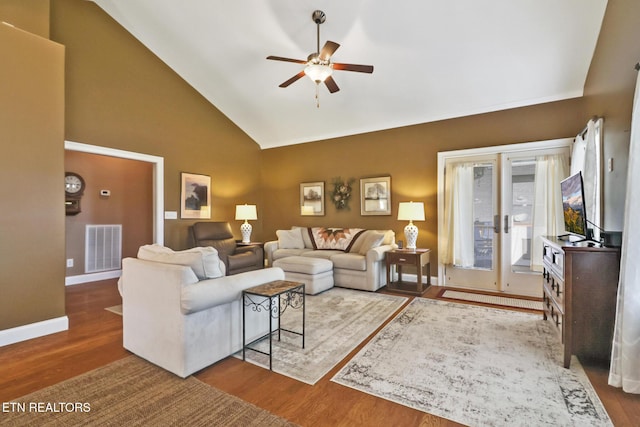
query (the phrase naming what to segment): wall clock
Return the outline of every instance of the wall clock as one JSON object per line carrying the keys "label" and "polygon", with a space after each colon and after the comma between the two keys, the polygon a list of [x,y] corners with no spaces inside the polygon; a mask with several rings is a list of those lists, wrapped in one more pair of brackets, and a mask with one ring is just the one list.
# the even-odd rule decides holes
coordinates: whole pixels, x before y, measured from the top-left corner
{"label": "wall clock", "polygon": [[80,201],[85,189],[85,181],[79,174],[72,172],[65,172],[65,210],[67,215],[75,215],[81,212]]}
{"label": "wall clock", "polygon": [[82,196],[85,188],[85,182],[83,178],[79,174],[72,172],[66,172],[65,177],[65,192],[67,196]]}

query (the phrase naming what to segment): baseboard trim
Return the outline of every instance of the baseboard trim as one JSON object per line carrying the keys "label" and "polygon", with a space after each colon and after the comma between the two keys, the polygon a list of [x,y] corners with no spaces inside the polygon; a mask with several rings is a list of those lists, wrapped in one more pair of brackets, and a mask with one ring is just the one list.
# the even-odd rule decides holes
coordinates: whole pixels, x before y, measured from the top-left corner
{"label": "baseboard trim", "polygon": [[0,331],[0,347],[19,342],[59,332],[65,331],[69,329],[69,323],[67,315],[66,316],[50,319]]}
{"label": "baseboard trim", "polygon": [[[417,282],[417,274],[407,274],[403,273],[403,281],[405,280],[410,281]],[[431,280],[430,282],[432,286],[438,286],[438,277],[436,276],[431,276]],[[428,283],[427,278],[427,276],[423,276],[422,279],[422,283],[424,284]]]}
{"label": "baseboard trim", "polygon": [[122,273],[122,270],[113,270],[104,272],[79,275],[73,276],[67,276],[65,279],[65,286],[75,285],[79,284],[111,279],[120,277]]}

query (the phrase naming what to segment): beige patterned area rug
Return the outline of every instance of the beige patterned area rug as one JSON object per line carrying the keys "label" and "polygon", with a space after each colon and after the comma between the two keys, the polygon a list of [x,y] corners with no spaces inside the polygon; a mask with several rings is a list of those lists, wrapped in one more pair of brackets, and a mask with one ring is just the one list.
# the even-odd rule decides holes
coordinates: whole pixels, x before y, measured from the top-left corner
{"label": "beige patterned area rug", "polygon": [[561,347],[551,325],[538,315],[443,301],[416,298],[395,318],[382,329],[332,380],[343,385],[435,415],[470,426],[613,426],[610,419],[577,359],[573,358],[570,370],[562,368]]}
{"label": "beige patterned area rug", "polygon": [[131,356],[106,366],[4,404],[0,420],[1,426],[205,426],[291,426],[295,425],[247,402],[205,384],[193,377],[182,379],[135,356]]}
{"label": "beige patterned area rug", "polygon": [[[273,371],[290,377],[308,384],[315,384],[388,319],[407,301],[406,297],[359,291],[341,288],[333,288],[320,294],[306,296],[306,313],[305,348],[301,349],[301,337],[282,331],[280,343],[273,337]],[[283,315],[281,320],[283,328],[297,331],[301,330],[301,311],[288,308]],[[268,356],[248,350],[246,354],[247,361],[268,369],[269,363]],[[268,353],[268,340],[264,339],[254,347]],[[242,351],[234,356],[242,358]]]}

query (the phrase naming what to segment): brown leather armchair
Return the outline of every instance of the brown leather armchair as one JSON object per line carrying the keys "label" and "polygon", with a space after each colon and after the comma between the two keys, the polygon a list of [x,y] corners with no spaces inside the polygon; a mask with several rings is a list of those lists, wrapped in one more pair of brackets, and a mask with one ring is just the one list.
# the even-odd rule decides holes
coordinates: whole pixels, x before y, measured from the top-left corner
{"label": "brown leather armchair", "polygon": [[264,256],[262,247],[255,245],[239,246],[233,236],[230,224],[227,222],[196,222],[191,228],[192,236],[195,246],[202,247],[211,246],[218,250],[220,258],[224,263],[226,267],[226,274],[231,275],[243,272],[264,268]]}

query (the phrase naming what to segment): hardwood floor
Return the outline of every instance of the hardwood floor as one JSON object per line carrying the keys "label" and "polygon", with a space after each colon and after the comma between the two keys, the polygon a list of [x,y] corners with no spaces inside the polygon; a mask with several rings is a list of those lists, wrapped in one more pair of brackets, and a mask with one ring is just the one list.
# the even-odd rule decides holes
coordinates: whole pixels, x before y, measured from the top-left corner
{"label": "hardwood floor", "polygon": [[[5,402],[104,365],[130,355],[122,346],[122,317],[103,309],[121,303],[114,280],[67,287],[66,303],[71,328],[67,331],[0,348],[0,402]],[[379,426],[383,425],[422,426],[455,426],[459,424],[356,391],[330,381],[331,377],[359,350],[360,346],[314,386],[308,385],[230,357],[194,374],[200,380],[304,426],[352,426],[356,425]],[[608,369],[585,364],[585,369],[597,392],[616,426],[638,426],[640,418],[640,395],[630,395],[607,385]],[[426,292],[425,297],[434,297],[441,288],[433,287]]]}

